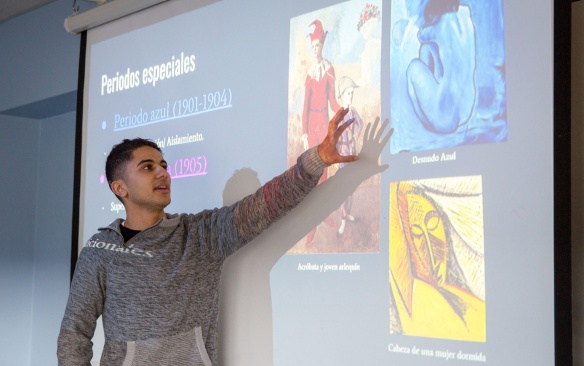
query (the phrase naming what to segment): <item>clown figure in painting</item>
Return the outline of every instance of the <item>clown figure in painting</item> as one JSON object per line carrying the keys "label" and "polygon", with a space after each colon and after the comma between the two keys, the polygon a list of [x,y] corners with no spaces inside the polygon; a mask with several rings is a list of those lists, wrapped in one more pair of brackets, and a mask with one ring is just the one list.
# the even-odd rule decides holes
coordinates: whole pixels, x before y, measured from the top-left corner
{"label": "clown figure in painting", "polygon": [[[304,149],[308,149],[319,144],[321,140],[327,133],[329,114],[329,107],[336,111],[341,108],[335,98],[335,72],[332,63],[323,57],[322,52],[324,43],[328,32],[324,31],[322,24],[320,20],[315,20],[309,26],[314,26],[314,30],[310,35],[312,52],[316,62],[310,68],[306,77],[304,104],[302,119],[303,133],[302,137]],[[311,243],[316,232],[316,228],[309,232],[307,236],[307,243]],[[329,171],[325,170],[319,182],[320,183],[327,179]],[[330,217],[325,220],[330,223]]]}
{"label": "clown figure in painting", "polygon": [[[363,122],[357,111],[352,105],[354,93],[358,86],[349,76],[344,76],[338,79],[338,98],[342,101],[343,107],[349,109],[347,116],[354,119],[353,124],[345,130],[338,143],[337,147],[342,155],[357,155],[357,141],[361,133]],[[357,219],[351,213],[352,199],[352,195],[346,199],[341,207],[341,223],[337,232],[339,236],[344,234],[345,228],[347,222],[353,222]],[[341,169],[345,164],[340,164]]]}
{"label": "clown figure in painting", "polygon": [[[304,103],[302,118],[303,143],[305,149],[315,146],[320,142],[322,137],[326,136],[329,117],[329,105],[334,112],[341,108],[335,98],[335,71],[331,62],[323,57],[322,52],[327,34],[324,30],[320,20],[316,20],[311,23],[315,30],[310,35],[312,51],[315,62],[310,68],[306,77]],[[321,182],[327,178],[326,171],[321,178]]]}

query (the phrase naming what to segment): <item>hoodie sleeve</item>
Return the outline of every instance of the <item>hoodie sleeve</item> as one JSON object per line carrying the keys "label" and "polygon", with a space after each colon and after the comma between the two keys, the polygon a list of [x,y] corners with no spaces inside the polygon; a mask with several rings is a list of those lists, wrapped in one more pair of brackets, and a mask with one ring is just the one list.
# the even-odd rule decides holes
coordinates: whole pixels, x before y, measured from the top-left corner
{"label": "hoodie sleeve", "polygon": [[209,251],[217,254],[221,257],[226,257],[257,236],[264,230],[283,216],[302,201],[317,184],[326,166],[319,156],[316,146],[304,152],[298,159],[297,163],[282,174],[274,178],[261,187],[254,193],[232,205],[219,209],[204,211],[192,218],[196,225],[200,243]]}
{"label": "hoodie sleeve", "polygon": [[59,366],[70,366],[89,365],[93,355],[91,340],[95,330],[97,318],[102,314],[103,309],[105,286],[105,272],[94,248],[83,248],[77,262],[68,300],[58,339],[57,353]]}

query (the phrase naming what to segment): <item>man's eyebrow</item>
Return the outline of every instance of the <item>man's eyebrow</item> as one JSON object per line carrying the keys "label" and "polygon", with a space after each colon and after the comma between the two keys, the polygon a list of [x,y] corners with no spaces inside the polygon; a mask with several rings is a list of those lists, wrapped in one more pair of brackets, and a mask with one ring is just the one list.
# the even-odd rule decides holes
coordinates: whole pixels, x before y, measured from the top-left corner
{"label": "man's eyebrow", "polygon": [[[154,160],[152,159],[143,159],[145,160],[141,160],[136,166],[137,167],[141,165],[141,164],[148,163],[154,163]],[[163,164],[168,165],[168,164],[164,159],[162,160],[161,160],[160,164]]]}

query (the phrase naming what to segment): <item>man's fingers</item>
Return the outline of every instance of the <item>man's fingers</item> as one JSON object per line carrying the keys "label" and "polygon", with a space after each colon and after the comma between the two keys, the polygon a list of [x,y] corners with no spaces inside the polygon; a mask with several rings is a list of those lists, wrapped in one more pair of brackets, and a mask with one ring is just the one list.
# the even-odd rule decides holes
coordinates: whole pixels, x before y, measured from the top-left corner
{"label": "man's fingers", "polygon": [[344,119],[345,115],[349,112],[349,108],[342,108],[337,111],[335,115],[331,120],[329,126],[329,130],[332,129],[336,130],[338,126]]}
{"label": "man's fingers", "polygon": [[355,120],[355,118],[351,118],[342,125],[339,127],[337,129],[334,136],[335,136],[335,140],[338,140],[339,138],[343,133]]}
{"label": "man's fingers", "polygon": [[344,118],[347,113],[348,113],[349,109],[347,108],[342,108],[338,110],[333,118],[333,121],[337,124],[341,122]]}

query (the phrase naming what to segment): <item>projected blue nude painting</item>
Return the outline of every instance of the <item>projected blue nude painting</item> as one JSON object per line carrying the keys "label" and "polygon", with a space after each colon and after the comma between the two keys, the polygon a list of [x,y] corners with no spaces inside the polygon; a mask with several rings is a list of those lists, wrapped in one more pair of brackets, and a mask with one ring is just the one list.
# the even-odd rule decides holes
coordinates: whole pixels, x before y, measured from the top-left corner
{"label": "projected blue nude painting", "polygon": [[394,130],[391,148],[391,154],[407,151],[419,151],[463,145],[506,141],[507,136],[504,35],[502,1],[466,0],[393,0],[391,12],[390,80],[391,96],[391,119]]}

